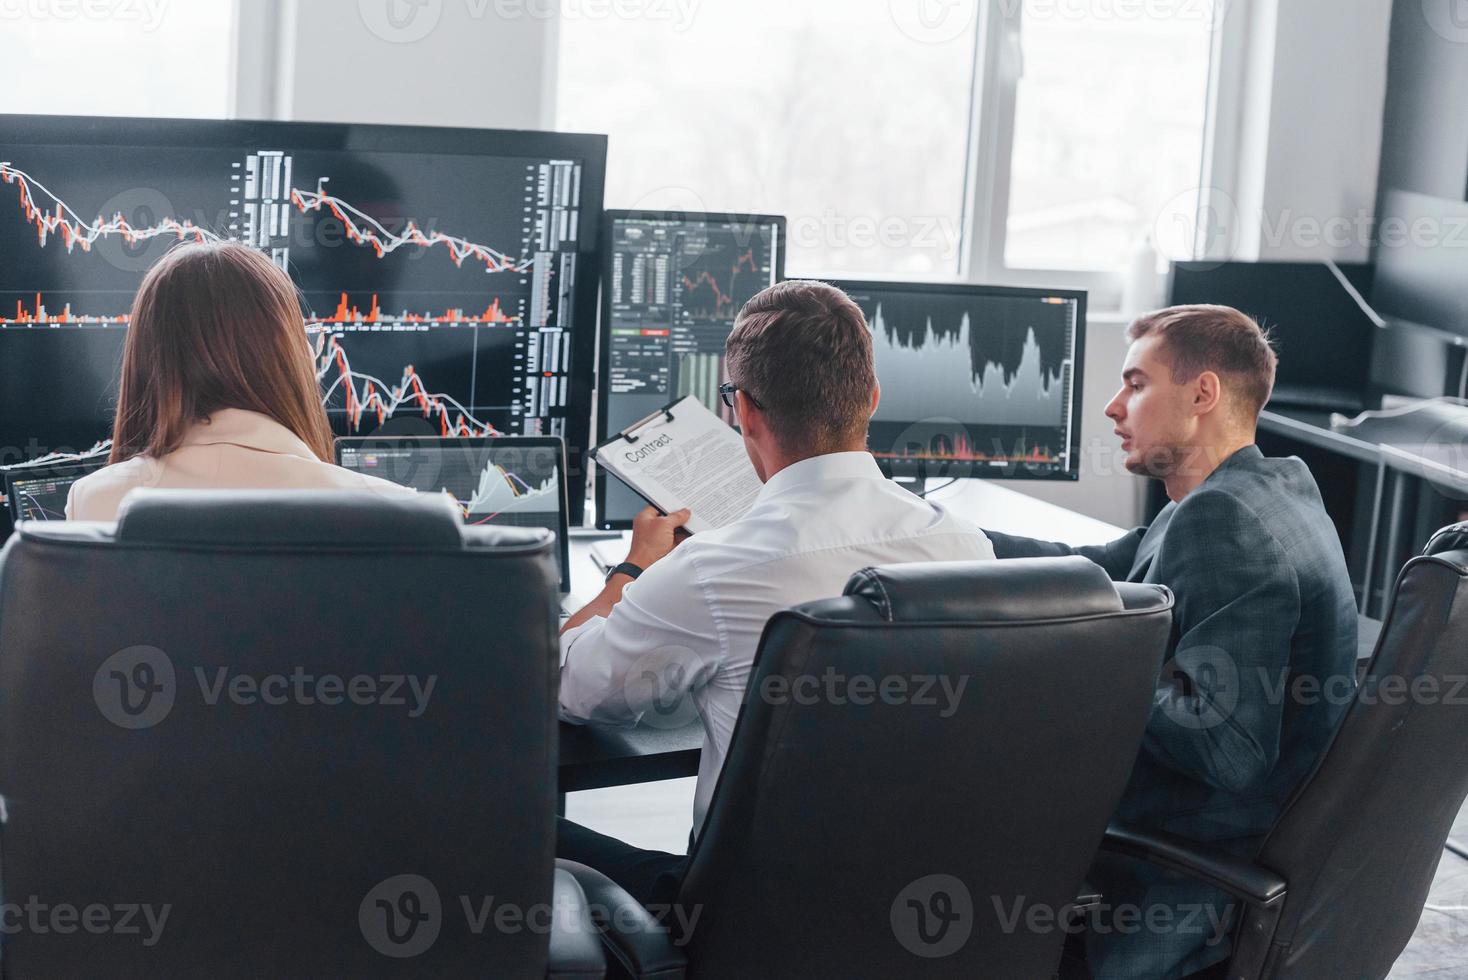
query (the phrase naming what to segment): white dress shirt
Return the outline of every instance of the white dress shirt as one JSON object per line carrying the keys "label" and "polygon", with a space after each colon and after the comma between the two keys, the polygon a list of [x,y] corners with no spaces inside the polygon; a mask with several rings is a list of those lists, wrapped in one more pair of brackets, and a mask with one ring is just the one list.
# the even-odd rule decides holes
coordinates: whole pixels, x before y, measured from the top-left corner
{"label": "white dress shirt", "polygon": [[222,409],[190,429],[179,448],[159,458],[139,456],[103,468],[75,482],[70,489],[65,513],[70,520],[116,521],[119,504],[128,491],[138,487],[197,489],[370,489],[397,496],[412,491],[384,480],[359,474],[320,460],[296,434],[266,415],[242,409]]}
{"label": "white dress shirt", "polygon": [[596,617],[563,635],[559,706],[565,720],[630,725],[638,721],[670,727],[692,721],[695,708],[706,729],[693,815],[695,833],[701,828],[745,693],[762,630],[773,613],[801,602],[839,596],[850,576],[861,567],[902,562],[989,559],[995,553],[982,531],[884,478],[870,453],[844,452],[805,459],[777,472],[763,487],[750,511],[736,523],[688,538],[627,587],[607,618]]}

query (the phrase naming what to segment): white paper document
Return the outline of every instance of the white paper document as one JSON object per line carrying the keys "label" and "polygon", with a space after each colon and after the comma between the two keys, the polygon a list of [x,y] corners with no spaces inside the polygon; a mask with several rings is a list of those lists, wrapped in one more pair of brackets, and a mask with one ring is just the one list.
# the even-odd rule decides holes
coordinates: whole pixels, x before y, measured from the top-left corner
{"label": "white paper document", "polygon": [[596,447],[594,461],[666,514],[688,507],[692,514],[686,528],[691,533],[722,527],[745,515],[762,487],[739,434],[693,396],[687,396],[625,429],[619,436]]}

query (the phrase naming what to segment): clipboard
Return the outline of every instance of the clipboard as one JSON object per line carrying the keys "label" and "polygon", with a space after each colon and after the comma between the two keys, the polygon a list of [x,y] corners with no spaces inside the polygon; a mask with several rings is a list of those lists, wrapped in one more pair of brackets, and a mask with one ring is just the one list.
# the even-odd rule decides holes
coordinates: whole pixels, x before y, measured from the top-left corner
{"label": "clipboard", "polygon": [[[694,512],[688,527],[691,534],[721,526],[739,518],[752,504],[761,484],[746,453],[740,435],[691,394],[668,403],[592,448],[588,454],[593,461],[664,515],[687,505]],[[659,446],[659,432],[686,420],[695,428],[678,436],[686,441],[685,446],[666,445],[674,451],[659,459],[651,459]],[[713,469],[706,481],[687,473],[688,452],[702,453],[694,461],[706,460]],[[639,458],[628,463],[612,463],[610,452],[627,447]],[[682,466],[660,466],[665,462],[678,462]],[[678,485],[671,485],[670,476],[676,476]]]}
{"label": "clipboard", "polygon": [[[641,437],[637,431],[661,417],[670,421],[676,419],[671,410],[682,400],[678,399],[662,407],[624,429],[612,437],[592,447],[588,452],[588,457],[594,461],[598,461],[598,455],[603,449],[619,444],[635,444]],[[661,515],[666,516],[667,512],[640,490],[618,477],[619,481],[633,493],[648,504],[658,510]],[[610,468],[603,466],[610,475],[617,476]]]}

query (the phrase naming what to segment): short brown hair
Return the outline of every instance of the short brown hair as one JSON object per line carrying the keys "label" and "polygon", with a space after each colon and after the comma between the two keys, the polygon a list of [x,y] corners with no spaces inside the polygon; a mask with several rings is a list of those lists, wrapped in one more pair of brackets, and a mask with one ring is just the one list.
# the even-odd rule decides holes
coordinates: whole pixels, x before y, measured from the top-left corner
{"label": "short brown hair", "polygon": [[1277,358],[1268,333],[1252,318],[1234,308],[1218,305],[1197,304],[1170,307],[1140,316],[1127,328],[1126,337],[1131,342],[1150,335],[1160,336],[1159,351],[1170,364],[1172,382],[1179,384],[1190,381],[1206,370],[1213,371],[1235,384],[1239,407],[1253,422],[1270,397],[1276,373]]}
{"label": "short brown hair", "polygon": [[288,275],[265,255],[238,242],[209,242],[178,245],[148,271],[136,295],[124,344],[119,393],[110,460],[118,463],[140,454],[159,457],[179,448],[189,428],[218,410],[230,408],[253,411],[274,419],[301,439],[320,460],[332,461],[332,435],[323,405],[297,289]]}
{"label": "short brown hair", "polygon": [[764,289],[742,307],[726,345],[726,363],[730,380],[759,403],[783,452],[803,457],[844,450],[865,439],[876,382],[870,331],[860,308],[840,289],[818,281],[792,280]]}

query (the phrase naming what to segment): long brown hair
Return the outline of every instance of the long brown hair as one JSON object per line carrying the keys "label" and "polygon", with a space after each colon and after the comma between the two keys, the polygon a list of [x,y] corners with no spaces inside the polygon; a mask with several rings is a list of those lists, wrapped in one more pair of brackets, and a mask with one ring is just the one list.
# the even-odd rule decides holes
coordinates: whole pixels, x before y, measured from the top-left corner
{"label": "long brown hair", "polygon": [[174,248],[147,273],[134,300],[125,342],[110,462],[120,462],[142,453],[157,458],[179,448],[189,428],[222,408],[247,409],[270,417],[294,433],[323,461],[332,461],[332,436],[321,398],[296,287],[287,274],[258,251],[234,242],[187,243]]}

